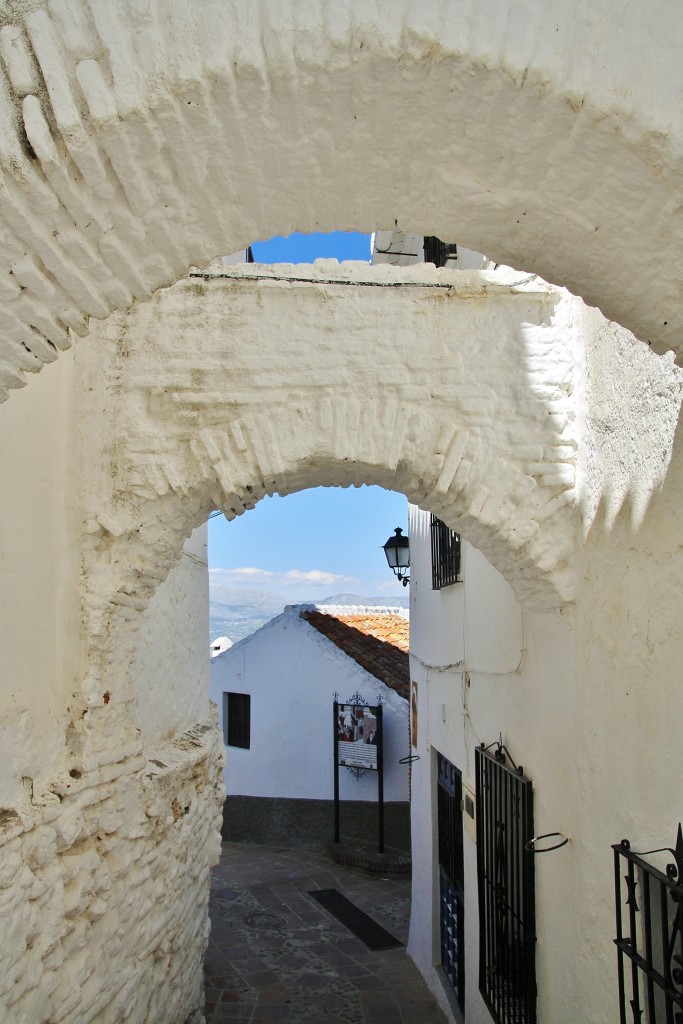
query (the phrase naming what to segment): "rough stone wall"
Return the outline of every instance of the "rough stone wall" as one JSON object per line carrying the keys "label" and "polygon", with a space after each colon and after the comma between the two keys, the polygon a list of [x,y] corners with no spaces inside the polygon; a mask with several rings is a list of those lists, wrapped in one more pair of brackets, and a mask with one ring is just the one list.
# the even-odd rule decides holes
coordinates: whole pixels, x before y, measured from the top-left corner
{"label": "rough stone wall", "polygon": [[203,993],[203,954],[206,943],[209,867],[218,857],[222,806],[222,744],[213,722],[197,726],[152,752],[83,774],[72,768],[26,813],[1,812],[0,819],[0,901],[3,923],[2,968],[0,975],[0,1017],[6,1024],[119,1023],[171,1024],[198,1019]]}
{"label": "rough stone wall", "polygon": [[[599,522],[601,530],[610,531],[623,509],[635,534],[642,525],[652,498],[665,484],[674,450],[680,407],[681,376],[672,365],[673,352],[657,360],[627,332],[602,318],[596,310],[581,305],[576,308],[576,325],[586,340],[582,361],[580,393],[577,398],[582,410],[580,432],[586,440],[579,454],[577,472],[582,499],[580,504],[584,536]],[[633,473],[634,465],[639,465],[639,472]]]}
{"label": "rough stone wall", "polygon": [[[0,784],[0,1020],[5,1024],[84,1024],[88,1022],[184,1022],[202,1006],[202,957],[206,942],[209,864],[217,858],[222,805],[222,743],[207,702],[208,636],[203,623],[204,668],[179,657],[164,676],[147,668],[141,680],[122,667],[123,687],[102,672],[96,706],[88,707],[81,690],[88,676],[88,651],[98,660],[96,637],[86,643],[81,601],[83,499],[95,473],[82,444],[92,430],[81,405],[71,353],[3,407],[0,416],[0,472],[5,486],[0,511],[0,647],[4,659],[0,676],[0,737],[3,751]],[[151,687],[156,704],[164,704],[164,685],[170,677],[171,691],[188,690],[152,718],[140,697],[142,686]],[[171,647],[186,626],[167,588],[164,611]],[[78,738],[85,727],[97,732],[101,757],[82,760]],[[184,589],[192,589],[195,602],[206,585],[206,569],[192,563],[192,576],[200,575],[199,585],[185,574]],[[139,635],[149,644],[149,621],[140,616],[140,630],[128,642],[134,653]],[[176,599],[184,592],[170,580]],[[131,725],[123,734],[121,718]]]}
{"label": "rough stone wall", "polygon": [[[471,0],[455,7],[447,0],[373,6],[362,0],[310,6],[291,3],[188,4],[185,0],[133,4],[110,0],[8,0],[0,12],[1,331],[0,397],[71,344],[70,331],[84,336],[89,316],[104,317],[180,277],[191,263],[245,247],[256,238],[299,230],[394,227],[453,240],[564,285],[662,349],[679,345],[683,263],[682,233],[672,229],[683,208],[681,165],[681,21],[675,0],[615,7],[609,0],[534,0],[521,11],[511,0]],[[641,276],[633,288],[635,247]]]}

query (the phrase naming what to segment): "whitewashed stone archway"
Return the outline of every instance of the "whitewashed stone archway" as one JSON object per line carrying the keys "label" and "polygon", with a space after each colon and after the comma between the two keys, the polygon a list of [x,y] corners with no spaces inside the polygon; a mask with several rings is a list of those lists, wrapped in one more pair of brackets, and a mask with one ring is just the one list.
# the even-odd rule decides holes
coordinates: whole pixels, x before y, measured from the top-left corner
{"label": "whitewashed stone archway", "polygon": [[453,6],[446,0],[368,6],[363,0],[313,7],[296,3],[187,4],[185,0],[139,5],[90,0],[38,0],[30,4],[8,2],[2,10],[0,91],[2,194],[0,207],[2,395],[70,344],[69,331],[86,334],[88,316],[104,317],[182,276],[190,264],[281,231],[389,227],[440,234],[568,287],[660,349],[678,346],[683,275],[681,141],[680,20],[674,0],[660,0],[653,6],[535,0],[520,19],[517,5],[474,2]]}
{"label": "whitewashed stone archway", "polygon": [[[581,511],[576,486],[578,431],[576,385],[582,340],[572,323],[576,302],[538,279],[513,272],[453,272],[422,265],[393,273],[388,268],[320,261],[312,268],[230,268],[215,275],[181,282],[125,314],[114,314],[96,329],[93,345],[78,351],[88,431],[89,504],[84,553],[84,604],[90,648],[88,678],[73,721],[71,753],[78,763],[94,768],[104,748],[111,749],[111,730],[90,729],[89,707],[97,726],[104,691],[127,695],[128,669],[136,650],[136,631],[149,598],[175,562],[186,536],[217,506],[232,519],[269,493],[287,494],[311,486],[377,484],[397,490],[465,532],[504,574],[527,606],[549,610],[570,603],[574,595],[573,558]],[[122,714],[121,728],[132,751],[136,743],[134,706],[124,701],[106,715]]]}
{"label": "whitewashed stone archway", "polygon": [[[358,227],[431,231],[568,286],[659,349],[678,346],[683,272],[680,85],[681,20],[673,0],[646,5],[532,0],[520,21],[517,5],[486,2],[368,3],[356,0],[327,5],[268,3],[201,4],[91,0],[9,0],[0,13],[0,301],[0,398],[88,330],[88,316],[103,318],[90,346],[78,345],[78,371],[93,384],[78,397],[80,455],[89,475],[68,482],[85,495],[82,560],[84,657],[77,651],[64,750],[48,784],[3,818],[3,869],[16,941],[3,960],[0,1008],[9,1019],[98,1019],[115,1024],[134,1006],[142,1019],[173,1023],[199,1014],[208,863],[216,847],[217,740],[206,722],[170,739],[164,759],[142,758],[128,673],[142,611],[190,528],[214,505],[237,510],[269,489],[370,479],[399,487],[478,540],[529,603],[553,608],[573,596],[572,551],[586,506],[591,520],[605,490],[615,517],[627,494],[641,510],[666,472],[670,433],[649,465],[637,441],[644,409],[608,395],[595,418],[605,444],[583,475],[591,493],[580,493],[574,429],[581,398],[570,386],[573,354],[542,285],[499,301],[528,304],[512,335],[495,336],[497,376],[456,374],[456,353],[445,341],[437,359],[420,349],[431,331],[415,329],[393,395],[383,393],[369,349],[358,364],[352,340],[321,363],[322,346],[308,345],[312,378],[339,370],[332,395],[308,394],[280,395],[293,348],[267,358],[254,324],[233,361],[203,357],[201,333],[186,343],[185,361],[164,363],[162,337],[149,344],[147,379],[119,311],[183,275],[189,265],[280,231]],[[662,377],[644,401],[653,420],[664,409],[675,424],[677,384]],[[373,416],[349,367],[359,365],[382,399]],[[482,289],[466,299],[471,316],[499,299]],[[249,409],[249,387],[275,414]],[[225,370],[230,383],[212,397],[211,379]],[[228,338],[245,330],[239,318],[222,324]],[[670,612],[662,617],[660,633],[679,628]],[[132,315],[159,312],[163,297]],[[620,647],[619,617],[609,640]],[[194,308],[207,300],[195,283]]]}
{"label": "whitewashed stone archway", "polygon": [[[222,744],[204,708],[143,747],[130,671],[145,606],[177,556],[184,536],[216,505],[235,512],[275,486],[284,492],[317,483],[378,482],[401,488],[468,532],[511,578],[528,607],[554,608],[571,598],[574,556],[581,560],[580,523],[607,495],[615,516],[627,493],[641,516],[653,489],[662,485],[677,415],[681,373],[571,298],[526,275],[406,269],[398,279],[384,268],[323,264],[309,270],[230,268],[233,280],[191,280],[97,326],[92,345],[82,345],[53,371],[68,368],[63,411],[71,457],[49,441],[64,425],[48,415],[40,437],[56,461],[28,459],[55,480],[65,468],[74,501],[65,515],[53,501],[57,529],[49,537],[75,530],[81,538],[80,557],[69,547],[69,577],[84,600],[78,619],[49,606],[57,624],[72,625],[73,661],[43,715],[64,726],[64,740],[36,781],[17,775],[27,760],[21,728],[5,735],[6,759],[21,794],[3,809],[0,857],[14,941],[3,949],[0,1010],[7,1020],[92,1019],[115,1024],[133,1011],[151,1024],[200,1021],[209,864],[217,856]],[[47,375],[2,410],[11,424],[13,411],[50,381]],[[34,741],[28,775],[45,751]],[[156,678],[155,699],[164,701],[163,679]]]}

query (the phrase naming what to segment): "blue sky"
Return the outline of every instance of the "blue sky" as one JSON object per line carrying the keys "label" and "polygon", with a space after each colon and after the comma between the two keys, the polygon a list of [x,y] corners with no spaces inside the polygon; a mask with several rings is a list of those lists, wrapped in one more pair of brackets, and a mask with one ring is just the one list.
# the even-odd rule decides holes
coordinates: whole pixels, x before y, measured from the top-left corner
{"label": "blue sky", "polygon": [[401,597],[406,592],[388,568],[382,546],[398,525],[407,533],[407,501],[403,495],[376,487],[364,486],[360,488],[317,488],[282,497],[264,498],[256,507],[229,523],[222,516],[209,519],[209,559],[212,586],[223,585],[245,587],[283,595],[287,603],[319,599],[342,592],[371,596]]}
{"label": "blue sky", "polygon": [[362,260],[370,262],[370,235],[351,232],[333,232],[326,234],[312,234],[308,235],[296,234],[285,238],[275,237],[265,242],[256,242],[251,246],[255,262],[268,263],[286,262],[297,263],[311,263],[317,258],[336,258],[340,260]]}
{"label": "blue sky", "polygon": [[[398,525],[407,533],[407,504],[405,496],[376,487],[356,488],[315,488],[282,498],[278,496],[263,499],[256,507],[229,523],[220,515],[209,520],[209,558],[211,586],[228,585],[281,594],[287,602],[320,599],[339,592],[351,592],[363,596],[386,596],[388,600],[406,593],[389,569],[381,547]],[[292,236],[252,245],[256,262],[311,262],[318,257],[370,260],[370,236],[338,232],[326,235]]]}

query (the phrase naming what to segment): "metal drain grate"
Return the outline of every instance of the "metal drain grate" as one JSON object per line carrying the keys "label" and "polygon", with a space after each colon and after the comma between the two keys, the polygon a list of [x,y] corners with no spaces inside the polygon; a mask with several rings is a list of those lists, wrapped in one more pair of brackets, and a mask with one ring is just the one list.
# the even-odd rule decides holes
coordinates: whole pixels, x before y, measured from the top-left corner
{"label": "metal drain grate", "polygon": [[252,929],[268,931],[278,931],[283,929],[287,926],[285,919],[269,912],[261,910],[257,910],[248,912],[241,917],[246,926]]}

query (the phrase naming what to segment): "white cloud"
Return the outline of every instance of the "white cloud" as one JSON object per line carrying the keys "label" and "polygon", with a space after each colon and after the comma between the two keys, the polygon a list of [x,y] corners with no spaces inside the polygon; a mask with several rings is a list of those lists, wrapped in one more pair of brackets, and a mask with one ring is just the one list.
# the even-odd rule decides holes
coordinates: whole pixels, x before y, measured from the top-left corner
{"label": "white cloud", "polygon": [[314,583],[327,586],[334,585],[348,585],[357,583],[360,581],[350,576],[339,575],[320,570],[301,571],[299,570],[291,570],[283,574],[283,578],[289,581],[297,581]]}
{"label": "white cloud", "polygon": [[317,569],[309,570],[292,569],[284,572],[276,572],[250,566],[231,568],[209,568],[210,589],[214,590],[219,587],[242,587],[246,589],[264,589],[277,594],[282,594],[291,602],[330,595],[331,591],[346,590],[356,587],[362,582],[356,578]]}

